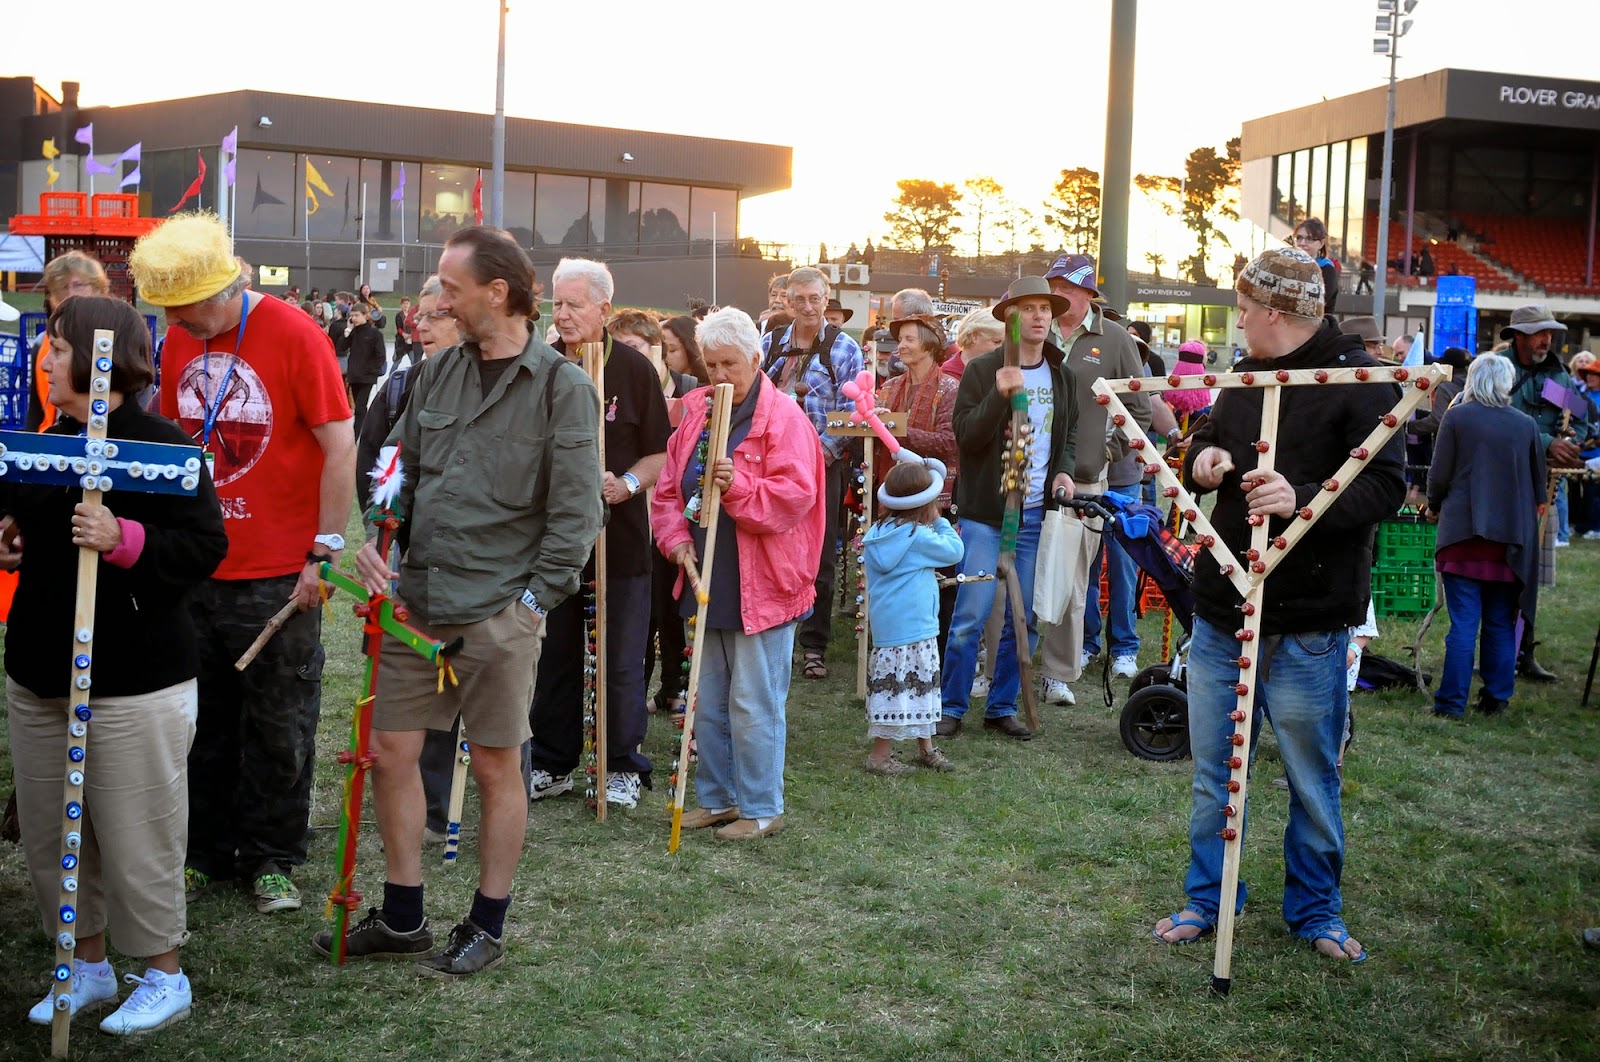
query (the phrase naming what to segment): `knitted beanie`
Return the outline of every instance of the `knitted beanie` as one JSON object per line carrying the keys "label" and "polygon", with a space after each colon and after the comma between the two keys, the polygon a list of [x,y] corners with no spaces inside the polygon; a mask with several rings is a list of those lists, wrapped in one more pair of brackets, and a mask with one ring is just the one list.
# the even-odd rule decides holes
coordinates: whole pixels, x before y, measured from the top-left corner
{"label": "knitted beanie", "polygon": [[1297,317],[1316,320],[1324,315],[1324,291],[1320,269],[1315,260],[1298,249],[1286,247],[1266,250],[1248,264],[1240,273],[1236,281],[1236,291],[1266,309]]}

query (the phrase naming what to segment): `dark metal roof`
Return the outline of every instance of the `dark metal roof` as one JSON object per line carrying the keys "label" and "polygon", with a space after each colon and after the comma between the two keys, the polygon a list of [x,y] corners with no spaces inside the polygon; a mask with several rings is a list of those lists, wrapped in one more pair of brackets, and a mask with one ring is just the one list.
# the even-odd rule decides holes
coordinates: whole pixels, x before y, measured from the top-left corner
{"label": "dark metal roof", "polygon": [[[1600,132],[1600,83],[1469,70],[1444,69],[1396,82],[1396,130],[1449,119],[1489,126],[1482,131],[1486,137],[1498,137],[1497,125]],[[1240,156],[1247,161],[1365,136],[1382,134],[1386,125],[1387,85],[1243,123]]]}
{"label": "dark metal roof", "polygon": [[[240,148],[490,166],[492,119],[490,115],[301,96],[253,90],[118,107],[85,108],[75,113],[23,118],[24,144],[55,135],[63,150],[72,145],[71,130],[61,139],[63,121],[76,126],[93,121],[97,144],[110,151],[141,140],[145,150],[212,147],[237,124]],[[789,188],[792,177],[792,147],[507,117],[506,122],[506,166],[510,168],[735,188],[745,197]],[[270,128],[257,125],[262,116],[272,119]]]}

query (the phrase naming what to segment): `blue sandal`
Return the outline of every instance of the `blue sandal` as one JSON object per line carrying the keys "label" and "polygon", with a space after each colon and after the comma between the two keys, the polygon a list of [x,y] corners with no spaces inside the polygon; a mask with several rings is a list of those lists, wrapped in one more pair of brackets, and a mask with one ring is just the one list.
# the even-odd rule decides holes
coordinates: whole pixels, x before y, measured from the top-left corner
{"label": "blue sandal", "polygon": [[[1351,936],[1343,927],[1329,927],[1307,938],[1315,948],[1315,942],[1321,939],[1327,939],[1339,945],[1341,949]],[[1346,954],[1345,961],[1352,965],[1364,962],[1369,955],[1364,948],[1358,956],[1351,958]]]}
{"label": "blue sandal", "polygon": [[1188,919],[1181,917],[1182,911],[1175,911],[1169,917],[1172,923],[1172,929],[1184,926],[1194,927],[1200,930],[1198,934],[1192,937],[1175,940],[1170,940],[1162,936],[1161,932],[1153,930],[1152,935],[1158,942],[1172,946],[1188,945],[1208,938],[1214,935],[1215,926],[1198,919]]}

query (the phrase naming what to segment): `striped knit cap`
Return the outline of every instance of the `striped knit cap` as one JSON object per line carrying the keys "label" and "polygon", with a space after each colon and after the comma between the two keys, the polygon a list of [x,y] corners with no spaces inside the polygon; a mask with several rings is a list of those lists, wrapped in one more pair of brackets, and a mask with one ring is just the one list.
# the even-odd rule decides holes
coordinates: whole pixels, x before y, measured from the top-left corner
{"label": "striped knit cap", "polygon": [[1236,291],[1266,309],[1308,319],[1320,319],[1324,313],[1324,292],[1321,271],[1315,260],[1298,249],[1286,247],[1266,250],[1248,264],[1240,273],[1236,281]]}

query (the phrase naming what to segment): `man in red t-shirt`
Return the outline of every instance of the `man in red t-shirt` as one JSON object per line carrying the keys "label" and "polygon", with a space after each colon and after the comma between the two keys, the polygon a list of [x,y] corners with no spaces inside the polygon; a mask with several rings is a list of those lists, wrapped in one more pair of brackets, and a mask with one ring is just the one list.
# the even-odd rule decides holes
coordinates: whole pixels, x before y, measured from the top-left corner
{"label": "man in red t-shirt", "polygon": [[[143,299],[166,310],[160,411],[192,433],[210,464],[229,537],[229,555],[195,594],[191,604],[200,638],[199,711],[189,761],[190,814],[185,890],[194,893],[218,879],[240,876],[252,882],[259,912],[299,909],[299,892],[288,875],[305,860],[323,652],[320,642],[319,564],[340,557],[352,501],[355,453],[351,411],[328,336],[294,306],[247,291],[224,227],[210,214],[185,214],[168,220],[137,242],[128,264]],[[301,608],[241,675],[232,665],[291,595]]]}

